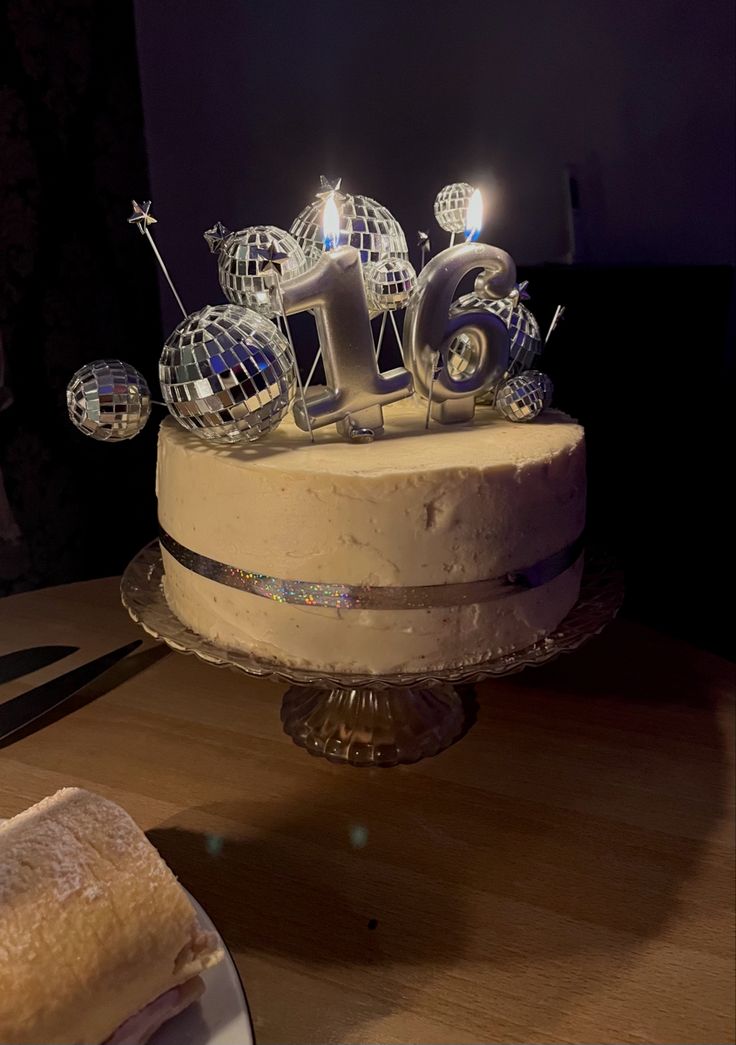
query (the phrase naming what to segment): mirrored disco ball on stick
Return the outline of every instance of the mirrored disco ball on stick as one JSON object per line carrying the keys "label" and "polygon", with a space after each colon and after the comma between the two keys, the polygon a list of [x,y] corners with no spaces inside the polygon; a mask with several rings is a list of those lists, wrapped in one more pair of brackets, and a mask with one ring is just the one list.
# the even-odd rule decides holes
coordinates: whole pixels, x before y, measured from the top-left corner
{"label": "mirrored disco ball on stick", "polygon": [[525,422],[533,420],[551,403],[553,392],[552,380],[540,371],[528,370],[504,382],[496,393],[495,408],[508,420],[516,422]]}
{"label": "mirrored disco ball on stick", "polygon": [[535,317],[521,301],[517,293],[502,299],[489,299],[473,293],[461,296],[454,302],[449,313],[451,317],[483,311],[496,315],[503,320],[509,330],[510,338],[509,361],[506,377],[512,377],[533,366],[543,346],[540,330]]}
{"label": "mirrored disco ball on stick", "polygon": [[417,280],[416,272],[409,261],[394,257],[386,257],[376,262],[369,262],[363,269],[364,280],[368,305],[371,312],[387,312],[405,308],[416,286]]}
{"label": "mirrored disco ball on stick", "polygon": [[464,233],[468,204],[475,190],[469,183],[453,183],[442,188],[435,199],[434,206],[435,217],[441,228],[450,233]]}
{"label": "mirrored disco ball on stick", "polygon": [[287,413],[295,393],[295,372],[288,342],[272,322],[253,311],[233,304],[206,307],[186,317],[167,339],[160,359],[159,374],[164,399],[171,413],[181,425],[206,440],[228,443],[254,441],[277,427]]}
{"label": "mirrored disco ball on stick", "polygon": [[504,320],[511,334],[510,359],[508,374],[512,376],[523,370],[533,367],[537,356],[542,352],[543,344],[539,326],[533,314],[525,304],[529,299],[526,281],[519,283],[508,297],[501,299],[494,299],[488,289],[489,278],[493,279],[493,274],[483,270],[475,280],[474,293],[476,297],[484,300],[498,316]]}
{"label": "mirrored disco ball on stick", "polygon": [[66,397],[69,416],[74,425],[84,434],[101,441],[122,441],[135,437],[145,426],[151,413],[151,398],[149,388],[143,375],[130,365],[120,360],[96,360],[80,368],[73,376],[67,388]]}
{"label": "mirrored disco ball on stick", "polygon": [[271,291],[275,275],[273,271],[264,271],[263,256],[258,252],[273,244],[276,252],[286,254],[286,258],[281,266],[281,279],[290,279],[307,271],[309,264],[301,248],[292,235],[274,226],[254,226],[231,233],[218,224],[204,234],[212,251],[218,255],[218,272],[220,284],[224,294],[230,302],[249,308],[269,318],[277,314]]}
{"label": "mirrored disco ball on stick", "polygon": [[[339,245],[351,245],[360,251],[362,263],[375,262],[385,257],[394,257],[408,260],[409,255],[406,239],[402,228],[387,208],[366,196],[336,194],[336,200],[340,214],[340,228]],[[323,251],[322,223],[325,200],[321,194],[303,209],[290,226],[290,232],[299,244],[308,260],[317,261]]]}

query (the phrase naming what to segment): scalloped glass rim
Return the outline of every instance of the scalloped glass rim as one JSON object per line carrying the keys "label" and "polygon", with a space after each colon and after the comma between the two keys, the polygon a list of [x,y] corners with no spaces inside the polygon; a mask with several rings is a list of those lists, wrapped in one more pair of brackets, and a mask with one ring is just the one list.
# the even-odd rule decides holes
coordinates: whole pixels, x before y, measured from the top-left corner
{"label": "scalloped glass rim", "polygon": [[366,674],[345,674],[298,668],[257,659],[246,652],[220,647],[186,627],[169,608],[162,588],[163,566],[157,539],[140,551],[128,565],[121,580],[121,599],[132,619],[154,638],[164,642],[175,651],[193,655],[214,666],[234,668],[252,676],[293,685],[319,684],[345,688],[402,688],[425,685],[474,683],[490,677],[514,673],[530,666],[542,665],[563,653],[573,651],[590,638],[598,634],[616,615],[623,600],[624,589],[621,572],[604,556],[587,553],[580,597],[575,606],[555,631],[531,646],[479,664],[444,670],[377,676]]}

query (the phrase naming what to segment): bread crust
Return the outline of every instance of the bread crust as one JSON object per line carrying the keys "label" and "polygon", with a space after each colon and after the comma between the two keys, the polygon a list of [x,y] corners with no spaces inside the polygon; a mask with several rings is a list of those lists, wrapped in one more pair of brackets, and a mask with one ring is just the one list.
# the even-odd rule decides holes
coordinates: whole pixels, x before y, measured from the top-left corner
{"label": "bread crust", "polygon": [[0,1041],[14,1045],[66,1045],[98,1045],[106,1040],[124,1021],[171,988],[194,977],[221,959],[214,935],[203,933],[192,905],[177,880],[131,817],[115,803],[81,789],[71,788],[61,790],[0,826]]}

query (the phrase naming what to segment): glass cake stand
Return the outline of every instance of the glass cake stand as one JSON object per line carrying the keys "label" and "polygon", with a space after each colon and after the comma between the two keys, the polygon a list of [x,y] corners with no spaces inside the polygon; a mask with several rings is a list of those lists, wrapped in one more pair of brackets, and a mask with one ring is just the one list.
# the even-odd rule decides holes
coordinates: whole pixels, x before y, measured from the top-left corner
{"label": "glass cake stand", "polygon": [[466,705],[456,687],[511,673],[548,662],[563,653],[572,651],[604,628],[615,617],[624,596],[621,574],[604,558],[587,555],[579,602],[554,632],[528,648],[474,665],[450,670],[377,676],[302,669],[258,659],[245,652],[222,648],[187,628],[170,610],[162,590],[163,566],[158,540],[145,547],[129,564],[121,580],[121,599],[133,620],[155,639],[165,642],[174,651],[194,655],[209,664],[237,669],[250,676],[290,685],[282,700],[281,718],[286,735],[313,755],[356,766],[393,766],[435,755],[458,739],[467,725]]}

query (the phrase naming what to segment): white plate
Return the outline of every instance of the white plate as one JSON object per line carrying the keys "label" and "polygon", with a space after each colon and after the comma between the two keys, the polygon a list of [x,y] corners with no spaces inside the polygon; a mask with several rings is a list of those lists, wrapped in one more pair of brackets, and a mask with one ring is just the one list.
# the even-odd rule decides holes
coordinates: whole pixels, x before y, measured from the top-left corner
{"label": "white plate", "polygon": [[[245,993],[231,955],[218,933],[218,940],[224,951],[224,959],[218,965],[202,974],[206,987],[205,993],[199,1001],[160,1028],[150,1040],[150,1045],[255,1045]],[[216,928],[204,910],[192,896],[187,894],[196,910],[203,929],[217,933]]]}
{"label": "white plate", "polygon": [[[162,1026],[149,1041],[149,1045],[255,1045],[249,1011],[243,986],[231,955],[213,923],[196,899],[187,893],[197,913],[202,928],[215,933],[224,953],[224,958],[218,965],[202,974],[206,989],[204,994],[197,1002],[179,1015]],[[0,825],[5,821],[0,816]]]}

